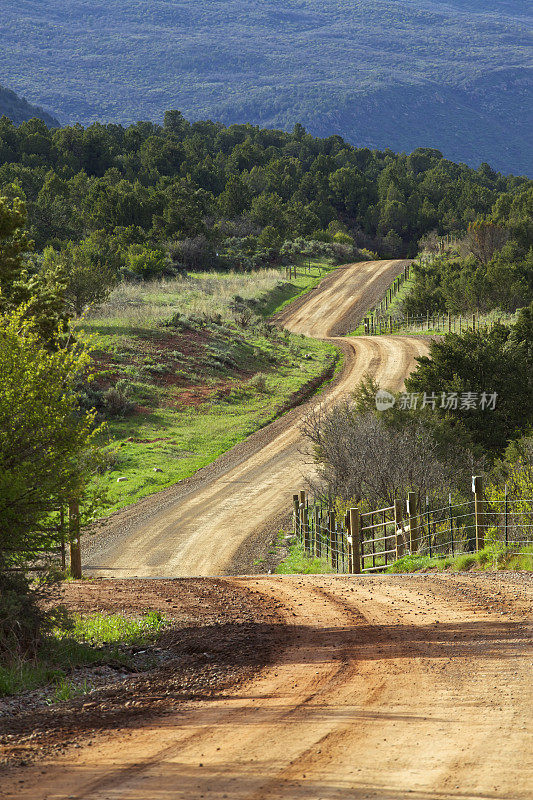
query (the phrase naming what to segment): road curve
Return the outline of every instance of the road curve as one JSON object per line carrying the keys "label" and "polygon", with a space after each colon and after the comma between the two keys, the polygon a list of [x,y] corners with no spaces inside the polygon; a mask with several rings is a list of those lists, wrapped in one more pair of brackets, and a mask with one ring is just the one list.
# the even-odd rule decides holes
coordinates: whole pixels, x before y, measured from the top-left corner
{"label": "road curve", "polygon": [[83,553],[84,569],[88,574],[119,577],[152,576],[215,576],[246,572],[246,556],[241,556],[248,542],[286,514],[293,491],[302,484],[302,475],[312,469],[301,452],[302,439],[299,428],[302,417],[318,404],[329,405],[340,400],[354,389],[365,373],[371,374],[385,389],[398,390],[415,364],[415,358],[428,351],[425,342],[414,337],[343,337],[379,299],[406,262],[400,261],[374,261],[345,266],[328,275],[316,289],[291,304],[277,316],[278,323],[294,332],[335,342],[344,352],[345,360],[341,375],[320,395],[266,427],[190,479],[113,515],[100,533],[85,540]]}

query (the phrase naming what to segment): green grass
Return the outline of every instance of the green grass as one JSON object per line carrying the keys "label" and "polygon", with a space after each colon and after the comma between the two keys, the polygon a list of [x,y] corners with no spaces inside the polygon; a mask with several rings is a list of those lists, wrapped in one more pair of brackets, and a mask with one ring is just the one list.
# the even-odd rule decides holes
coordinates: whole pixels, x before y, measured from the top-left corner
{"label": "green grass", "polygon": [[18,660],[8,664],[0,664],[0,697],[32,690],[46,684],[52,684],[51,703],[87,692],[87,687],[77,687],[68,678],[68,674],[74,667],[111,663],[129,663],[129,656],[120,648],[124,645],[149,644],[165,628],[166,620],[161,613],[153,611],[137,618],[131,618],[120,615],[108,615],[100,613],[84,615],[75,614],[71,619],[72,627],[57,628],[44,638],[36,658],[32,660]]}
{"label": "green grass", "polygon": [[284,279],[282,283],[267,292],[260,301],[259,310],[263,317],[269,317],[279,312],[292,301],[312,290],[330,272],[338,268],[325,259],[315,259],[311,258],[310,262],[306,259],[296,267],[297,278]]}
{"label": "green grass", "polygon": [[[268,328],[259,317],[284,303],[279,274],[272,270],[246,276],[199,274],[188,279],[123,287],[81,324],[84,330],[94,335],[99,368],[97,382],[101,386],[125,386],[136,413],[107,418],[108,430],[102,442],[107,454],[105,471],[94,482],[107,496],[107,514],[187,478],[275,418],[297,392],[333,366],[339,356],[333,345]],[[230,308],[236,289],[257,316],[248,324],[238,325]],[[297,277],[298,292],[306,291],[320,280],[317,268],[314,274]],[[163,324],[170,317],[176,320],[173,326]]]}
{"label": "green grass", "polygon": [[512,546],[506,548],[500,545],[489,545],[475,553],[464,553],[456,556],[432,557],[421,555],[406,555],[394,562],[385,572],[390,573],[401,573],[425,571],[437,571],[450,570],[460,572],[473,570],[480,571],[513,570],[513,571],[524,570],[529,571],[533,570],[533,546],[518,547]]}
{"label": "green grass", "polygon": [[122,615],[97,613],[86,615],[73,614],[73,624],[72,629],[54,631],[54,636],[63,641],[73,640],[77,642],[94,645],[125,644],[132,644],[145,643],[161,632],[166,624],[165,618],[160,612],[151,611],[139,618],[130,618]]}
{"label": "green grass", "polygon": [[325,558],[319,558],[315,556],[310,556],[305,553],[302,545],[298,543],[289,547],[289,553],[286,557],[275,569],[275,574],[319,574],[332,573],[333,569]]}

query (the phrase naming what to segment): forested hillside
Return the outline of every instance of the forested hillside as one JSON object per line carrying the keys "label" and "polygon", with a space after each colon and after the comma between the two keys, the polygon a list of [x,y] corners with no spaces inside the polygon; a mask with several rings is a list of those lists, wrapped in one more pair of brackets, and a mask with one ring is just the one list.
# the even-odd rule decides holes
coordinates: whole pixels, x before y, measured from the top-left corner
{"label": "forested hillside", "polygon": [[50,127],[59,127],[59,123],[54,117],[38,106],[28,103],[25,99],[18,96],[12,91],[0,86],[0,117],[5,115],[12,121],[17,124],[33,118],[38,118],[42,120]]}
{"label": "forested hillside", "polygon": [[226,127],[210,122],[188,123],[178,111],[167,111],[163,127],[145,121],[128,127],[95,124],[85,129],[79,126],[50,130],[39,119],[16,125],[0,119],[0,192],[26,201],[29,231],[38,255],[30,259],[31,269],[51,275],[59,268],[68,281],[76,314],[121,276],[140,280],[192,269],[246,269],[279,264],[294,254],[326,255],[341,263],[371,256],[370,250],[386,257],[415,256],[420,238],[431,233],[464,235],[472,224],[495,227],[499,233],[487,260],[473,258],[470,269],[485,275],[492,257],[517,265],[520,279],[505,304],[519,306],[531,290],[530,266],[532,182],[523,178],[501,176],[485,164],[477,170],[445,160],[438,150],[420,149],[408,155],[354,148],[338,137],[314,138],[298,125],[291,134],[244,125]]}
{"label": "forested hillside", "polygon": [[[14,89],[57,111],[63,121],[132,123],[142,117],[160,122],[166,108],[179,108],[192,120],[210,118],[228,124],[246,122],[290,130],[299,121],[315,135],[340,134],[355,145],[409,151],[421,146],[438,147],[446,157],[478,166],[483,160],[504,171],[527,175],[532,163],[532,107],[529,50],[530,4],[519,0],[443,2],[439,0],[370,0],[341,3],[334,0],[298,0],[257,2],[200,0],[194,4],[168,0],[124,0],[119,3],[100,0],[24,0],[3,10],[3,76]],[[20,30],[24,30],[24,50],[20,49]]]}

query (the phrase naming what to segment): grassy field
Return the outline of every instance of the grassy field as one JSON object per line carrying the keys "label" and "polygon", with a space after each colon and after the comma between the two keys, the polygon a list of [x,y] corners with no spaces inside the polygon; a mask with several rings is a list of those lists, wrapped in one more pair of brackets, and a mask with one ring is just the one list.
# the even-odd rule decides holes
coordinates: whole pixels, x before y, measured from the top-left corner
{"label": "grassy field", "polygon": [[95,406],[107,423],[107,431],[102,440],[106,455],[105,469],[95,482],[107,495],[106,514],[184,479],[276,417],[303,387],[332,369],[338,352],[329,344],[280,331],[266,323],[264,318],[298,295],[312,288],[320,279],[320,269],[316,264],[309,274],[302,274],[294,281],[286,282],[277,270],[266,270],[244,275],[203,273],[169,281],[119,286],[106,303],[93,311],[82,323],[82,328],[95,337],[94,379],[85,389],[87,406]]}

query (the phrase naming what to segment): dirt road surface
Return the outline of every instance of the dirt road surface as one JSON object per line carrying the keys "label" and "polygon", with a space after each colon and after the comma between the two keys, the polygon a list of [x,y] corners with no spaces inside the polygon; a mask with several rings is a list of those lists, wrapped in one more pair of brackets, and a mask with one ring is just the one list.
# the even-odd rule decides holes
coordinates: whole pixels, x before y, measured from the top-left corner
{"label": "dirt road surface", "polygon": [[6,800],[219,800],[321,800],[375,798],[382,800],[522,800],[533,797],[531,634],[532,579],[528,574],[471,574],[465,575],[297,576],[225,578],[228,588],[247,589],[281,610],[283,635],[274,661],[250,681],[203,702],[190,703],[164,717],[92,739],[92,746],[76,749],[15,774],[1,784],[0,796]]}
{"label": "dirt road surface", "polygon": [[263,554],[266,533],[272,533],[287,515],[293,492],[302,487],[303,476],[313,469],[302,454],[302,439],[299,426],[304,415],[318,404],[328,405],[339,400],[355,388],[365,373],[371,373],[385,389],[399,390],[415,363],[415,358],[427,352],[427,343],[415,337],[343,337],[384,294],[389,284],[403,269],[405,261],[377,261],[345,266],[328,275],[317,288],[290,305],[278,317],[278,323],[292,331],[334,341],[344,353],[344,367],[339,377],[318,396],[263,429],[188,480],[113,515],[101,533],[85,540],[83,559],[86,574],[119,577],[146,576],[210,576],[248,573],[255,557]]}

